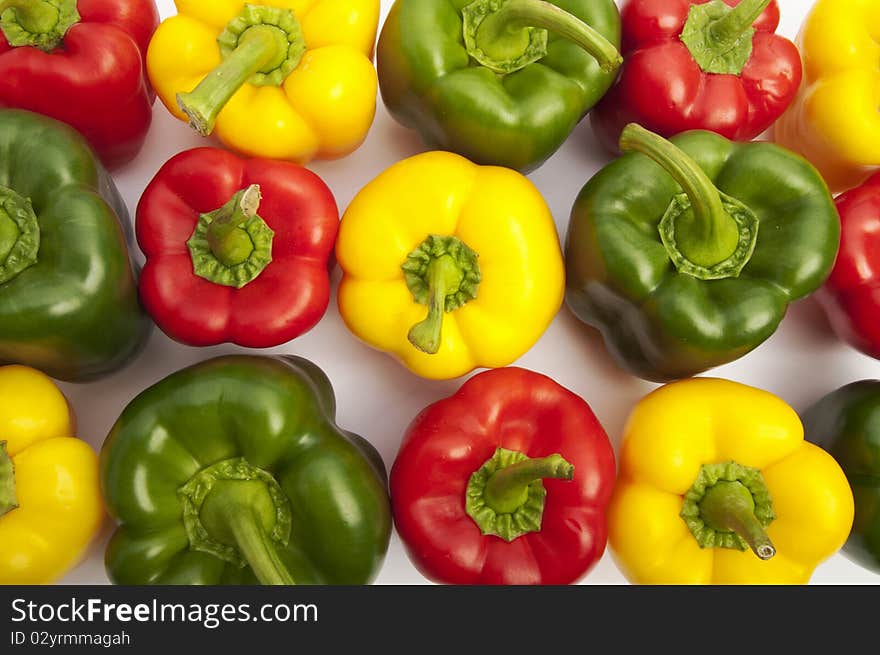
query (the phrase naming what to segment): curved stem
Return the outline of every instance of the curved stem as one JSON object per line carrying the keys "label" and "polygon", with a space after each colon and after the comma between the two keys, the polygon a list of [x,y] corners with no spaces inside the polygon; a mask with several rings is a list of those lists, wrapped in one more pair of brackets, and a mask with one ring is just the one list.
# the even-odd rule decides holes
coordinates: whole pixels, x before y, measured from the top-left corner
{"label": "curved stem", "polygon": [[177,94],[178,104],[188,117],[192,126],[203,136],[211,135],[216,119],[222,109],[237,91],[254,75],[286,54],[286,41],[279,41],[277,28],[259,25],[250,28],[243,34],[235,50],[200,82],[192,92]]}
{"label": "curved stem", "polygon": [[700,504],[700,513],[706,524],[716,530],[737,533],[760,559],[767,560],[775,556],[776,550],[754,512],[755,506],[753,496],[745,486],[739,482],[719,481],[707,490]]}
{"label": "curved stem", "polygon": [[622,152],[639,152],[649,157],[661,166],[682,188],[689,198],[697,227],[703,240],[710,241],[715,239],[723,224],[730,220],[724,209],[720,193],[704,171],[684,152],[666,139],[633,123],[626,126],[621,135],[619,144]]}
{"label": "curved stem", "polygon": [[260,185],[254,184],[235,194],[231,200],[216,213],[207,231],[207,240],[215,257],[227,266],[234,266],[246,261],[254,249],[254,245],[247,233],[240,229],[252,218],[257,214],[261,198]]}
{"label": "curved stem", "polygon": [[545,479],[553,479],[572,480],[574,471],[574,466],[570,464],[559,454],[553,454],[547,457],[536,459],[527,459],[496,471],[487,481],[484,492],[484,497],[487,505],[499,514],[509,514],[524,504],[528,494],[528,486],[536,480]]}
{"label": "curved stem", "polygon": [[450,292],[460,286],[464,274],[450,255],[444,255],[434,260],[428,265],[427,280],[429,298],[428,303],[428,313],[427,318],[415,325],[409,330],[408,337],[411,344],[419,350],[428,354],[436,354],[439,350],[441,339],[443,316],[445,312],[446,299]]}
{"label": "curved stem", "polygon": [[259,520],[252,509],[234,507],[228,513],[229,519],[228,524],[239,550],[260,582],[265,585],[294,585],[295,581],[278,555],[273,543],[259,524]]}
{"label": "curved stem", "polygon": [[480,25],[476,35],[477,43],[491,50],[491,44],[502,40],[511,34],[529,27],[543,28],[575,43],[595,58],[604,71],[613,72],[621,65],[622,58],[616,47],[594,28],[557,6],[542,0],[508,0],[500,9],[488,15]]}
{"label": "curved stem", "polygon": [[709,28],[711,38],[718,43],[719,48],[733,47],[742,35],[748,30],[764,11],[769,4],[771,0],[741,0],[740,4],[733,8],[722,18],[713,23]]}
{"label": "curved stem", "polygon": [[0,518],[18,507],[16,492],[14,470],[14,464],[6,449],[7,441],[0,441]]}

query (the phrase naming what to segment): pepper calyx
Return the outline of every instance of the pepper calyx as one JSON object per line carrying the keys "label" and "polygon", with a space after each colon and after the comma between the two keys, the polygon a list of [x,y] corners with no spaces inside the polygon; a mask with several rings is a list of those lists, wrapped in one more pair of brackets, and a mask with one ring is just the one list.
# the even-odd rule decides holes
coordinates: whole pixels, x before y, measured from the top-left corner
{"label": "pepper calyx", "polygon": [[235,458],[216,463],[200,471],[178,490],[178,496],[182,504],[184,526],[192,549],[210,554],[240,568],[250,566],[259,580],[265,584],[293,584],[292,578],[277,555],[276,548],[287,546],[290,537],[292,513],[288,499],[271,473],[252,465],[243,458]]}
{"label": "pepper calyx", "polygon": [[530,458],[523,453],[499,447],[485,463],[471,475],[466,489],[465,504],[466,512],[485,535],[493,535],[510,542],[523,535],[541,530],[542,521],[547,492],[542,482],[543,478],[572,480],[575,468],[558,454],[536,459]]}
{"label": "pepper calyx", "polygon": [[593,56],[603,70],[610,73],[616,71],[622,62],[620,54],[613,44],[592,27],[554,4],[540,0],[476,0],[462,9],[463,34],[466,51],[479,64],[501,75],[510,74],[538,61],[547,55],[550,32],[572,41]]}
{"label": "pepper calyx", "polygon": [[23,197],[8,187],[0,186],[0,284],[10,281],[23,271],[37,263],[40,241],[40,227],[30,199]]}
{"label": "pepper calyx", "polygon": [[14,463],[8,454],[6,441],[0,441],[0,518],[18,507],[18,503],[16,493],[14,469]]}
{"label": "pepper calyx", "polygon": [[247,4],[239,15],[230,22],[217,39],[223,61],[191,91],[177,94],[177,104],[187,116],[193,128],[204,136],[211,134],[218,116],[235,93],[246,83],[261,86],[280,86],[288,76],[299,64],[307,48],[300,23],[292,10],[262,5]]}
{"label": "pepper calyx", "polygon": [[768,559],[776,553],[764,531],[776,518],[770,493],[759,470],[733,462],[704,464],[690,489],[684,495],[680,515],[701,548],[724,548],[744,551],[750,548],[762,559]]}
{"label": "pepper calyx", "polygon": [[703,248],[704,243],[698,238],[688,242],[691,237],[695,218],[690,198],[685,193],[677,195],[671,203],[658,226],[660,237],[670,259],[678,271],[702,280],[713,280],[738,277],[750,260],[757,245],[759,219],[750,208],[738,200],[719,191],[723,210],[729,218],[733,220],[734,225],[727,224],[729,233],[720,251],[729,250],[729,243],[735,240],[735,248],[726,258],[712,264],[717,249],[713,247]]}
{"label": "pepper calyx", "polygon": [[658,231],[671,261],[679,271],[701,280],[712,280],[739,276],[750,260],[756,247],[760,222],[758,216],[744,203],[721,192],[694,159],[674,143],[632,122],[623,129],[619,144],[624,153],[639,153],[650,158],[661,167],[685,192],[674,197],[658,225]]}
{"label": "pepper calyx", "polygon": [[743,0],[735,7],[731,7],[722,0],[713,0],[703,4],[691,4],[688,17],[680,37],[701,69],[706,73],[740,75],[751,57],[753,50],[753,39],[755,31],[752,25],[763,12],[769,4],[770,0]]}
{"label": "pepper calyx", "polygon": [[193,273],[215,284],[237,288],[243,287],[258,277],[272,261],[272,247],[275,233],[257,213],[260,200],[260,190],[258,185],[252,185],[234,194],[226,204],[216,210],[200,215],[196,228],[187,243],[193,264]]}
{"label": "pepper calyx", "polygon": [[401,266],[406,284],[416,302],[429,307],[427,318],[411,328],[407,337],[414,347],[428,354],[437,354],[440,346],[443,315],[456,310],[477,297],[481,276],[477,253],[455,236],[429,235],[407,258]]}
{"label": "pepper calyx", "polygon": [[50,53],[57,48],[70,28],[80,22],[81,18],[78,12],[76,0],[0,0],[0,29],[11,47],[31,46]]}

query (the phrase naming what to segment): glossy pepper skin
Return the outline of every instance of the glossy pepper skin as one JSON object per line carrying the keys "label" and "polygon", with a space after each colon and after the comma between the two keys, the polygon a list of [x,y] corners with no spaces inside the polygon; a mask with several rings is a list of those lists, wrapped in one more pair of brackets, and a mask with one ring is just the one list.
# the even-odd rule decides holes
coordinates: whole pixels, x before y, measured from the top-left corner
{"label": "glossy pepper skin", "polygon": [[840,226],[834,203],[822,179],[807,161],[771,143],[735,143],[711,132],[692,131],[666,141],[636,126],[628,126],[620,143],[627,153],[601,170],[584,186],[573,207],[566,243],[567,303],[580,320],[600,330],[612,355],[623,368],[647,380],[666,381],[687,377],[742,357],[773,335],[790,303],[815,291],[829,276],[838,250]]}
{"label": "glossy pepper skin", "polygon": [[118,370],[139,353],[149,333],[150,323],[138,302],[134,267],[127,244],[128,212],[112,181],[82,137],[63,123],[36,114],[17,110],[0,110],[0,313],[0,362],[31,365],[60,380],[83,383]]}
{"label": "glossy pepper skin", "polygon": [[855,503],[855,521],[842,553],[860,565],[876,573],[880,573],[880,428],[880,383],[876,380],[864,380],[843,387],[827,395],[802,414],[808,440],[822,447],[834,457],[845,472],[853,492]]}
{"label": "glossy pepper skin", "polygon": [[339,311],[348,328],[368,345],[393,355],[417,375],[432,379],[453,379],[481,366],[495,368],[509,365],[534,345],[558,312],[564,294],[564,271],[558,237],[551,213],[536,187],[526,178],[511,169],[480,166],[449,152],[429,152],[404,160],[386,170],[357,194],[343,216],[335,254],[343,273],[338,292]]}
{"label": "glossy pepper skin", "polygon": [[633,410],[625,427],[618,481],[608,510],[609,544],[616,562],[629,581],[635,584],[806,584],[816,566],[841,548],[853,522],[853,497],[843,472],[831,456],[804,439],[804,429],[794,409],[769,392],[726,380],[698,378],[666,385],[644,398]]}
{"label": "glossy pepper skin", "polygon": [[297,357],[236,356],[219,357],[176,372],[143,392],[125,408],[100,451],[102,491],[111,515],[120,525],[107,547],[105,561],[110,579],[117,584],[365,584],[374,578],[383,560],[390,538],[391,516],[383,463],[371,444],[334,424],[335,400],[330,381],[316,365]]}
{"label": "glossy pepper skin", "polygon": [[[330,292],[328,266],[338,228],[338,211],[332,193],[317,175],[292,163],[258,159],[244,160],[226,151],[212,148],[199,148],[180,153],[167,162],[149,184],[139,202],[136,225],[138,241],[147,259],[139,284],[140,296],[145,307],[166,335],[188,345],[205,346],[228,342],[256,348],[277,346],[303,334],[318,322],[328,307]],[[214,213],[232,199],[245,200],[254,198],[247,212]],[[213,214],[213,220],[205,226],[206,214]],[[225,225],[227,233],[217,231]]]}
{"label": "glossy pepper skin", "polygon": [[[801,56],[792,42],[775,33],[781,18],[776,0],[627,0],[622,7],[624,61],[618,81],[590,115],[594,132],[606,148],[618,153],[618,140],[624,127],[632,121],[667,138],[688,130],[709,130],[735,141],[749,141],[761,134],[775,122],[795,98],[802,78]],[[702,59],[699,54],[703,47],[711,54]],[[739,57],[731,57],[728,49],[732,45]]]}
{"label": "glossy pepper skin", "polygon": [[[428,579],[445,584],[567,584],[577,581],[592,568],[604,552],[606,537],[605,509],[613,487],[615,475],[614,453],[605,431],[585,401],[546,376],[516,367],[482,372],[468,380],[455,394],[424,409],[409,426],[389,479],[396,527],[414,564]],[[499,448],[506,452],[501,466],[493,465],[489,477],[479,477],[486,463],[498,458]]]}
{"label": "glossy pepper skin", "polygon": [[838,335],[860,351],[875,358],[880,358],[880,326],[877,322],[877,317],[880,313],[880,172],[861,185],[837,197],[835,201],[840,215],[842,229],[840,251],[833,270],[827,282],[817,295]]}
{"label": "glossy pepper skin", "polygon": [[379,13],[379,0],[260,0],[249,4],[240,0],[176,0],[178,14],[162,22],[150,44],[147,61],[150,78],[162,102],[178,119],[190,122],[203,136],[213,132],[227,147],[248,156],[305,163],[313,159],[335,159],[351,153],[363,142],[374,118],[377,92],[376,72],[371,60],[376,36]]}
{"label": "glossy pepper skin", "polygon": [[[70,124],[87,138],[106,166],[115,167],[132,160],[141,149],[151,123],[154,95],[147,78],[145,64],[148,43],[160,20],[154,0],[0,0],[0,107],[19,108],[43,114]],[[21,25],[29,26],[33,34],[21,34]],[[70,19],[58,21],[59,11]]]}
{"label": "glossy pepper skin", "polygon": [[[575,127],[611,86],[619,62],[620,16],[613,0],[562,0],[551,3],[518,0],[494,4],[519,5],[519,11],[532,9],[524,24],[550,27],[549,43],[537,61],[530,58],[514,64],[504,60],[522,49],[522,43],[507,43],[524,35],[522,30],[501,35],[479,34],[473,46],[463,39],[467,8],[490,4],[468,0],[396,0],[383,27],[377,48],[377,63],[382,99],[395,120],[418,131],[425,143],[434,148],[456,152],[480,164],[505,166],[525,173],[538,167],[560,147]],[[487,66],[477,58],[494,47],[502,48],[500,71]],[[582,24],[563,33],[559,24],[539,22],[560,17],[559,8]],[[595,30],[594,36],[583,37],[588,28]],[[516,18],[509,18],[505,24],[516,25]],[[581,47],[575,43],[578,39],[588,39]],[[591,47],[595,56],[582,48]]]}
{"label": "glossy pepper skin", "polygon": [[775,127],[775,140],[782,145],[802,154],[818,168],[834,193],[841,192],[860,184],[880,166],[880,119],[876,110],[880,101],[880,66],[878,62],[880,52],[874,28],[880,20],[880,7],[877,3],[858,0],[817,0],[802,26],[797,41],[803,59],[804,79],[797,97],[788,111],[780,118]]}
{"label": "glossy pepper skin", "polygon": [[75,438],[75,420],[71,409],[62,393],[46,375],[28,367],[14,365],[0,367],[0,526],[0,584],[51,584],[59,579],[83,558],[91,541],[96,537],[104,517],[98,477],[98,458],[88,444]]}

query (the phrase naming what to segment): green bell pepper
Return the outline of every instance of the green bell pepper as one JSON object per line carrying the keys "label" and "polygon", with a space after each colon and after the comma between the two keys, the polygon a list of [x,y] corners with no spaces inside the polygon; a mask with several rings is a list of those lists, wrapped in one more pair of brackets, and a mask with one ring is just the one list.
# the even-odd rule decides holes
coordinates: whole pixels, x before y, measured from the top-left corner
{"label": "green bell pepper", "polygon": [[843,550],[845,556],[868,569],[880,574],[880,380],[863,380],[843,387],[823,398],[802,415],[807,439],[823,448],[833,456],[844,471],[852,488],[855,504],[855,517],[852,530]]}
{"label": "green bell pepper", "polygon": [[525,172],[537,168],[561,146],[578,123],[610,88],[621,60],[617,48],[620,43],[620,16],[614,0],[561,0],[551,3],[534,0],[396,0],[384,25],[377,48],[377,67],[382,98],[393,117],[407,127],[416,129],[431,147],[456,152],[480,164],[505,166]]}
{"label": "green bell pepper", "polygon": [[840,223],[831,195],[819,174],[806,160],[772,143],[735,143],[711,132],[693,131],[679,135],[670,142],[632,123],[625,130],[619,143],[625,154],[601,170],[584,186],[574,205],[566,241],[567,303],[578,319],[600,330],[611,353],[621,366],[641,378],[662,382],[694,375],[747,354],[774,333],[791,303],[815,291],[830,274],[839,247]]}
{"label": "green bell pepper", "polygon": [[17,363],[33,366],[60,380],[85,382],[117,370],[137,354],[146,340],[151,323],[139,306],[134,267],[129,254],[130,230],[126,208],[112,181],[84,139],[71,128],[53,119],[21,110],[0,110],[0,364]]}
{"label": "green bell pepper", "polygon": [[109,434],[100,454],[102,491],[110,514],[121,524],[108,545],[105,561],[110,580],[123,584],[365,584],[374,577],[385,556],[390,537],[391,515],[384,464],[375,449],[359,436],[343,431],[334,423],[335,400],[330,381],[316,365],[297,357],[240,356],[219,357],[176,372],[143,392],[127,406]]}

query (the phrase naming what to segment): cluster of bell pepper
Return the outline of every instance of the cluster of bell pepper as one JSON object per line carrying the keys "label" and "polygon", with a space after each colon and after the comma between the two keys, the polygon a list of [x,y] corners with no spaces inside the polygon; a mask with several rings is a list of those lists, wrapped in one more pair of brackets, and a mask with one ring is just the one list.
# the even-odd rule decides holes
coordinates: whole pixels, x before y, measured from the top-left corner
{"label": "cluster of bell pepper", "polygon": [[[719,378],[692,377],[747,355],[774,334],[791,303],[816,293],[843,339],[879,359],[880,173],[880,156],[864,133],[876,122],[876,43],[870,27],[880,8],[854,0],[817,0],[796,44],[776,34],[781,12],[776,0],[544,0],[396,0],[380,32],[378,0],[177,0],[177,14],[161,22],[150,0],[0,0],[0,365],[0,542],[0,583],[54,582],[81,559],[108,513],[117,527],[104,552],[108,576],[118,584],[365,584],[376,578],[395,527],[412,562],[428,579],[447,584],[568,584],[584,578],[609,546],[622,572],[635,584],[807,583],[815,567],[842,548],[862,565],[880,571],[880,381],[862,381],[833,393],[802,415],[766,391]],[[369,441],[337,425],[332,383],[317,365],[299,357],[244,354],[212,358],[171,374],[130,400],[108,433],[99,456],[75,436],[73,411],[52,379],[83,383],[117,372],[140,353],[153,323],[170,338],[193,348],[228,343],[255,349],[285,345],[319,324],[329,306],[333,265],[343,272],[336,292],[340,316],[353,335],[427,380],[450,380],[485,368],[412,419],[390,471]],[[638,377],[664,384],[633,407],[618,455],[587,401],[541,373],[513,366],[543,335],[565,303],[581,322],[598,329],[619,366]],[[340,215],[332,190],[305,164],[352,154],[368,136],[379,93],[393,119],[418,132],[431,150],[396,163],[367,184]],[[596,136],[615,157],[587,182],[576,198],[563,244],[541,191],[524,175],[547,161],[589,113]],[[183,151],[164,164],[140,195],[133,226],[108,170],[132,160],[145,141],[156,96],[173,115],[222,144]],[[777,143],[751,141],[774,125]],[[142,268],[133,262],[136,244],[146,258]]]}

